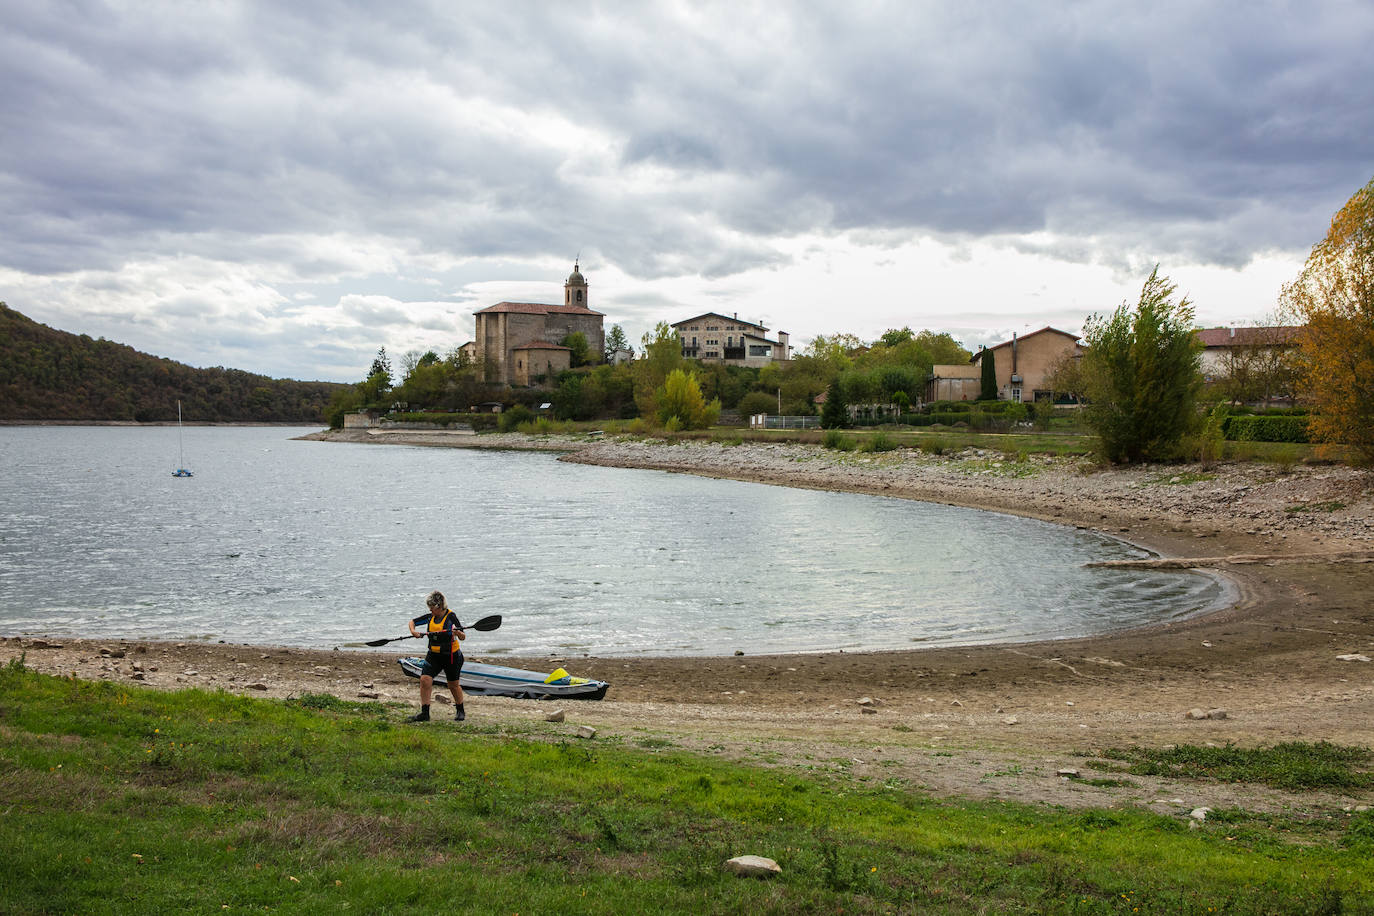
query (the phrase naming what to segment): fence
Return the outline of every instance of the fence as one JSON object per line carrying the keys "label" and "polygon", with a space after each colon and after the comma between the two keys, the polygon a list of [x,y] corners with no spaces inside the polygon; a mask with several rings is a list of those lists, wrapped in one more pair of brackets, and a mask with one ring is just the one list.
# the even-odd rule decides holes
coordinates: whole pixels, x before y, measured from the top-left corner
{"label": "fence", "polygon": [[817,429],[820,425],[820,417],[814,416],[776,416],[764,414],[759,414],[749,417],[749,425],[751,429]]}

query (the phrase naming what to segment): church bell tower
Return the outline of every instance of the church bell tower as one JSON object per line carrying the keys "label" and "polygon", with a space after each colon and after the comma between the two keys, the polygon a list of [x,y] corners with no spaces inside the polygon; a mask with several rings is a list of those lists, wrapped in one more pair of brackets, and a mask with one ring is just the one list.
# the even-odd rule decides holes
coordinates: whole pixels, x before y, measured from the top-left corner
{"label": "church bell tower", "polygon": [[585,308],[589,308],[588,299],[588,285],[580,271],[578,261],[575,261],[574,270],[565,283],[565,305]]}

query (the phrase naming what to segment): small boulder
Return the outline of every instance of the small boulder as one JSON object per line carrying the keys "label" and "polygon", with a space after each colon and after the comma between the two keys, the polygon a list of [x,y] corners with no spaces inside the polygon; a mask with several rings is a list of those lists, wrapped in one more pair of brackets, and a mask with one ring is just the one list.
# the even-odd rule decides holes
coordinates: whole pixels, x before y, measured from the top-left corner
{"label": "small boulder", "polygon": [[1056,771],[1056,776],[1067,779],[1077,779],[1080,775],[1080,771],[1075,768],[1061,768]]}
{"label": "small boulder", "polygon": [[578,728],[577,733],[577,737],[587,739],[591,739],[595,737],[598,731],[593,727],[584,725]]}
{"label": "small boulder", "polygon": [[862,706],[860,710],[862,714],[866,714],[877,715],[877,709],[872,706]]}
{"label": "small boulder", "polygon": [[265,683],[258,682],[246,685],[246,689],[260,691],[265,691],[268,689]]}
{"label": "small boulder", "polygon": [[558,709],[547,715],[545,721],[555,723],[560,723],[565,721],[565,711],[562,709]]}
{"label": "small boulder", "polygon": [[1189,817],[1195,821],[1204,821],[1212,809],[1204,806],[1195,808],[1190,812]]}
{"label": "small boulder", "polygon": [[1228,711],[1223,708],[1215,708],[1207,711],[1207,718],[1214,720],[1223,720],[1228,718]]}
{"label": "small boulder", "polygon": [[725,861],[725,869],[736,875],[744,877],[769,878],[781,874],[782,870],[774,860],[764,857],[752,855],[741,855]]}
{"label": "small boulder", "polygon": [[379,699],[379,694],[375,691],[371,691],[363,690],[358,693],[359,698],[372,699]]}
{"label": "small boulder", "polygon": [[1203,720],[1208,718],[1208,715],[1206,711],[1200,708],[1193,708],[1186,713],[1186,718],[1193,720]]}

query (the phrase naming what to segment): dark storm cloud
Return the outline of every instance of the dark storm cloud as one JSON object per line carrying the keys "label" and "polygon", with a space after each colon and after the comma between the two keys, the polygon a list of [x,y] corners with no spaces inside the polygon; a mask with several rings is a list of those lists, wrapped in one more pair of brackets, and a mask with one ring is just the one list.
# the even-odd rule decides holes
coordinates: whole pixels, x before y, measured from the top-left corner
{"label": "dark storm cloud", "polygon": [[273,262],[298,280],[349,272],[349,254],[296,245],[293,235],[383,237],[407,251],[473,257],[532,257],[592,244],[632,277],[655,278],[687,273],[716,277],[782,262],[774,237],[845,230],[961,237],[1053,232],[1060,257],[1106,260],[1137,250],[1226,264],[1242,263],[1258,250],[1309,246],[1331,213],[1371,172],[1374,10],[1364,4],[1074,4],[687,6],[503,4],[201,4],[121,7],[33,3],[0,11],[0,196],[2,265],[34,274],[108,267],[172,252],[246,263]]}

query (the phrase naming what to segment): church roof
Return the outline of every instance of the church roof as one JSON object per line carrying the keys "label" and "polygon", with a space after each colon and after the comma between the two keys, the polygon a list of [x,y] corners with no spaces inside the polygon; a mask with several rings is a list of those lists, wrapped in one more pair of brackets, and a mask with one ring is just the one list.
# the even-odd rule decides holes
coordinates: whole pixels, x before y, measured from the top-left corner
{"label": "church roof", "polygon": [[494,313],[544,314],[571,314],[604,317],[604,313],[597,312],[583,306],[556,304],[547,304],[520,302],[503,302],[478,310],[473,314]]}
{"label": "church roof", "polygon": [[574,270],[567,280],[565,285],[586,285],[586,281],[580,271],[579,264],[575,260]]}

